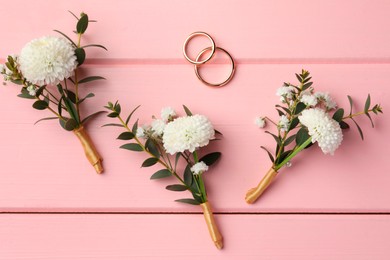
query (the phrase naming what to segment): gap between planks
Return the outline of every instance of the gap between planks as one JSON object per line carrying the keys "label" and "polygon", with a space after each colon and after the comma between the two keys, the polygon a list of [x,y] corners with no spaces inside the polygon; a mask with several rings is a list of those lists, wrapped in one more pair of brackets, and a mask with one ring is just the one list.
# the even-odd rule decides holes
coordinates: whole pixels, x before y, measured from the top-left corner
{"label": "gap between planks", "polygon": [[[363,64],[361,65],[368,64],[368,65],[375,64],[390,64],[390,57],[380,58],[361,58],[342,57],[338,58],[240,58],[234,59],[237,64],[262,64],[266,65],[283,64],[287,65],[290,64],[338,64],[342,65]],[[84,65],[95,66],[115,66],[138,65],[180,65],[189,64],[184,58],[180,59],[179,58],[165,59],[154,59],[150,58],[142,59],[107,59],[99,58],[97,59],[89,59],[85,61]],[[218,59],[209,64],[227,64],[231,62],[224,59]],[[4,64],[6,59],[0,59],[0,64]]]}
{"label": "gap between planks", "polygon": [[[0,212],[0,214],[17,215],[29,214],[56,215],[92,215],[96,214],[105,215],[199,215],[204,214],[201,212],[135,212],[127,211],[115,212],[93,211],[89,212],[75,211],[64,212],[58,211],[59,212],[51,211],[31,211],[21,212],[3,211],[5,212]],[[390,215],[390,212],[215,212],[212,214],[219,215]]]}

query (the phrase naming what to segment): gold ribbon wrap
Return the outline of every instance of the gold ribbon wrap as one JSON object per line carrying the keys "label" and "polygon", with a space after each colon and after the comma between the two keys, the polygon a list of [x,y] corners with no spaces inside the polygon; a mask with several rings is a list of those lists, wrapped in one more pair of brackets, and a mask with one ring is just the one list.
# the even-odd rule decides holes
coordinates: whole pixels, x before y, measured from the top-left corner
{"label": "gold ribbon wrap", "polygon": [[215,221],[211,207],[209,203],[210,202],[206,202],[199,205],[203,208],[203,214],[211,237],[215,245],[218,249],[222,249],[223,247],[223,239],[221,234],[220,233]]}
{"label": "gold ribbon wrap", "polygon": [[267,173],[260,182],[257,187],[250,189],[247,193],[245,199],[248,204],[251,204],[255,202],[267,188],[272,182],[273,180],[277,175],[277,171],[271,167]]}
{"label": "gold ribbon wrap", "polygon": [[74,132],[74,133],[78,138],[81,143],[84,150],[86,156],[91,165],[95,168],[96,172],[99,174],[103,172],[102,159],[96,149],[90,137],[86,131],[85,130],[83,126],[80,126],[80,127],[72,131]]}

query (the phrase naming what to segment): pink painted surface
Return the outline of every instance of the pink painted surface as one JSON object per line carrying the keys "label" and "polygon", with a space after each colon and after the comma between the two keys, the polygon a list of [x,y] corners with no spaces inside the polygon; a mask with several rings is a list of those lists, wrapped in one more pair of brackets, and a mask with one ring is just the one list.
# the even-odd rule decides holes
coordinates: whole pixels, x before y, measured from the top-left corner
{"label": "pink painted surface", "polygon": [[[94,92],[96,96],[83,111],[88,114],[101,108],[109,101],[121,100],[123,111],[130,111],[137,105],[142,104],[136,115],[142,123],[159,114],[161,107],[170,105],[180,111],[182,103],[195,112],[206,114],[224,135],[222,140],[213,144],[209,151],[222,151],[223,158],[206,176],[210,200],[217,215],[226,243],[225,251],[217,252],[209,240],[202,217],[197,214],[171,215],[166,212],[200,212],[200,208],[179,204],[172,201],[187,195],[167,191],[163,188],[174,180],[150,181],[149,177],[158,168],[140,169],[144,155],[117,149],[123,142],[115,140],[120,129],[99,127],[112,121],[102,115],[88,125],[88,129],[104,159],[105,173],[97,176],[85,159],[77,139],[53,122],[44,122],[34,126],[35,121],[50,114],[32,109],[29,101],[17,98],[18,86],[0,86],[0,153],[1,157],[0,188],[0,212],[11,212],[0,216],[0,259],[110,259],[147,258],[170,259],[204,257],[258,259],[387,259],[389,255],[387,244],[389,231],[390,196],[388,185],[390,178],[387,151],[390,126],[388,118],[390,69],[389,1],[230,1],[118,1],[114,3],[90,1],[17,1],[3,2],[0,11],[0,22],[7,25],[1,41],[0,58],[2,62],[7,54],[18,53],[25,43],[34,38],[53,33],[52,28],[70,33],[76,20],[65,10],[84,11],[99,22],[90,26],[85,43],[99,43],[108,47],[109,52],[89,50],[88,55],[93,59],[85,67],[88,73],[106,77],[107,81],[85,86],[84,93]],[[362,108],[367,94],[371,94],[372,101],[381,103],[386,114],[373,118],[376,126],[373,130],[366,118],[358,118],[366,137],[363,143],[354,127],[346,133],[341,147],[334,156],[325,156],[316,148],[297,157],[290,169],[283,170],[275,183],[255,205],[247,205],[244,200],[245,192],[257,183],[270,166],[270,161],[260,145],[274,147],[272,139],[253,124],[254,116],[261,115],[277,116],[273,108],[278,100],[274,92],[285,81],[295,82],[294,74],[303,68],[311,71],[316,90],[329,91],[341,107],[348,107],[347,94],[354,98],[357,110]],[[190,64],[182,57],[181,48],[185,38],[196,29],[209,32],[220,46],[227,49],[237,61],[238,69],[232,82],[220,89],[207,88],[198,81]],[[208,78],[217,79],[226,74],[227,64],[209,65],[202,70]],[[88,215],[60,215],[12,214],[18,212],[95,212]],[[306,215],[314,212],[387,213],[386,215]],[[257,215],[257,213],[303,213],[296,215]],[[98,212],[118,212],[143,214],[103,215]],[[148,225],[159,232],[142,232]],[[188,229],[183,235],[179,232]]]}
{"label": "pink painted surface", "polygon": [[225,247],[223,251],[218,251],[210,241],[201,215],[55,215],[38,214],[29,216],[23,215],[0,215],[0,260],[25,259],[108,259],[112,260],[125,259],[279,259],[338,259],[342,260],[349,259],[359,260],[368,259],[388,259],[390,252],[388,245],[390,224],[390,216],[354,216],[346,215],[322,216],[314,215],[306,216],[264,215],[216,215],[218,222],[224,227]]}

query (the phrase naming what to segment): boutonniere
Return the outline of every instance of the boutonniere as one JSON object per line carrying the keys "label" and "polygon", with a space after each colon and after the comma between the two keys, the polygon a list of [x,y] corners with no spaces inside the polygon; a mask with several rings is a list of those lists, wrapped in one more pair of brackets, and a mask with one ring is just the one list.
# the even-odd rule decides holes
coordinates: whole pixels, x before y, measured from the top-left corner
{"label": "boutonniere", "polygon": [[79,89],[84,84],[92,81],[104,79],[103,77],[97,76],[91,76],[80,78],[79,68],[84,62],[86,58],[86,53],[85,49],[89,47],[97,47],[107,50],[103,45],[94,44],[82,45],[82,37],[85,33],[90,22],[95,22],[90,20],[87,14],[83,13],[78,17],[71,13],[77,20],[76,28],[75,32],[77,40],[75,41],[63,33],[57,30],[58,36],[46,36],[32,40],[24,46],[19,55],[9,55],[5,63],[0,70],[5,82],[11,82],[21,86],[19,97],[33,100],[32,107],[38,110],[49,110],[54,116],[40,119],[36,123],[46,120],[58,120],[61,127],[68,131],[73,131],[80,141],[84,149],[86,156],[95,169],[97,173],[103,173],[102,160],[83,125],[90,119],[103,111],[97,112],[82,118],[80,111],[82,106],[87,99],[94,97],[93,92],[81,97]]}
{"label": "boutonniere", "polygon": [[277,90],[277,94],[280,98],[282,105],[275,105],[276,109],[279,115],[279,120],[276,122],[267,117],[258,117],[255,122],[261,129],[268,121],[276,127],[276,133],[265,132],[273,137],[276,143],[276,149],[273,153],[263,146],[261,147],[267,152],[272,163],[272,166],[260,182],[257,187],[249,190],[246,195],[246,199],[247,203],[254,203],[267,188],[271,183],[283,166],[289,167],[293,158],[306,149],[316,143],[324,154],[331,154],[332,156],[343,140],[343,130],[350,128],[349,123],[354,123],[359,132],[362,139],[364,138],[362,130],[354,118],[363,115],[367,116],[374,128],[374,124],[371,117],[372,112],[375,114],[382,113],[382,109],[379,104],[371,105],[371,99],[369,94],[367,97],[364,108],[361,112],[354,113],[352,97],[348,96],[350,106],[348,114],[343,108],[337,108],[336,103],[328,93],[316,92],[312,86],[311,78],[308,71],[303,70],[301,74],[296,74],[299,84],[284,83],[282,87]]}
{"label": "boutonniere", "polygon": [[217,248],[221,249],[223,246],[223,240],[215,221],[209,200],[208,201],[204,176],[212,165],[220,158],[221,153],[215,152],[200,156],[202,148],[206,147],[211,141],[216,140],[215,135],[220,133],[216,131],[211,123],[206,116],[192,113],[187,107],[183,106],[186,113],[186,116],[178,116],[174,110],[170,107],[162,109],[160,118],[153,117],[152,121],[148,124],[140,126],[138,119],[130,126],[129,124],[132,116],[138,107],[131,112],[125,120],[121,115],[121,106],[117,101],[114,105],[110,101],[106,107],[110,112],[107,117],[116,118],[119,120],[120,124],[108,124],[104,126],[117,126],[123,128],[124,132],[120,133],[117,139],[129,141],[120,148],[132,151],[145,153],[147,156],[141,167],[149,167],[155,165],[161,167],[149,179],[154,180],[165,178],[171,178],[176,179],[176,183],[166,186],[167,190],[178,192],[189,191],[193,198],[184,198],[175,200],[178,202],[201,206],[203,210],[204,216],[211,236]]}

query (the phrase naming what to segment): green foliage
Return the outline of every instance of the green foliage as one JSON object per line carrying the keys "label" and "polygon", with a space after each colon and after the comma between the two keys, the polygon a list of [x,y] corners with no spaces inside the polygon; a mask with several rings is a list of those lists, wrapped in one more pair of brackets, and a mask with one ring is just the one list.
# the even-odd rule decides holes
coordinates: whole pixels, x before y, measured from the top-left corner
{"label": "green foliage", "polygon": [[188,190],[187,186],[179,184],[172,184],[174,185],[170,185],[166,186],[166,189],[172,191],[179,191],[179,192]]}
{"label": "green foliage", "polygon": [[221,157],[221,153],[219,152],[212,152],[214,153],[210,153],[206,155],[199,159],[199,161],[203,161],[207,166],[211,166],[212,165]]}
{"label": "green foliage", "polygon": [[[109,112],[107,116],[111,118],[117,118],[121,124],[107,124],[103,126],[109,126],[122,127],[126,129],[124,132],[120,133],[117,139],[122,140],[133,140],[133,142],[122,145],[120,148],[138,152],[145,151],[149,157],[142,163],[141,167],[150,167],[158,164],[164,167],[155,173],[149,178],[153,180],[171,177],[175,177],[180,182],[177,184],[173,184],[166,186],[166,190],[177,191],[189,191],[193,194],[193,199],[180,199],[176,201],[197,205],[208,200],[205,187],[201,174],[194,175],[191,171],[191,167],[202,160],[208,166],[214,165],[218,161],[221,156],[221,152],[211,152],[198,159],[197,152],[191,153],[187,151],[183,152],[179,152],[173,155],[167,154],[164,148],[161,137],[154,135],[152,131],[145,128],[144,136],[141,138],[137,136],[138,126],[138,118],[131,126],[130,122],[133,115],[139,106],[132,110],[124,121],[121,115],[122,111],[121,106],[117,100],[115,103],[109,101],[105,107]],[[182,176],[176,171],[182,168],[183,164],[178,163],[181,159],[185,164]],[[183,108],[187,116],[191,116],[192,112],[183,104]],[[216,131],[217,135],[221,133]]]}
{"label": "green foliage", "polygon": [[38,100],[34,102],[32,106],[34,106],[32,107],[38,110],[43,110],[47,108],[48,108],[49,104],[46,101],[42,100]]}
{"label": "green foliage", "polygon": [[150,178],[151,180],[164,178],[172,176],[171,172],[167,169],[162,169],[158,171],[153,174]]}
{"label": "green foliage", "polygon": [[154,165],[158,162],[158,158],[154,157],[153,157],[146,159],[142,164],[141,168],[142,167],[149,167]]}
{"label": "green foliage", "polygon": [[91,76],[84,78],[79,81],[79,82],[77,83],[82,84],[98,80],[107,80],[103,77],[99,76]]}
{"label": "green foliage", "polygon": [[179,199],[174,201],[187,204],[196,205],[200,205],[201,203],[196,200],[190,198],[187,198],[183,199]]}
{"label": "green foliage", "polygon": [[76,48],[75,51],[76,58],[78,63],[78,66],[81,66],[84,62],[86,58],[86,53],[84,49],[82,48]]}
{"label": "green foliage", "polygon": [[120,147],[120,148],[128,150],[140,152],[144,151],[143,147],[140,145],[136,143],[127,143],[129,144],[125,144],[121,146]]}
{"label": "green foliage", "polygon": [[82,34],[84,34],[88,26],[88,21],[89,23],[88,16],[88,15],[83,13],[82,12],[81,17],[78,22],[76,28],[77,33]]}
{"label": "green foliage", "polygon": [[117,138],[117,139],[122,140],[130,140],[134,138],[135,136],[132,132],[126,131],[128,132],[124,132],[120,134]]}

